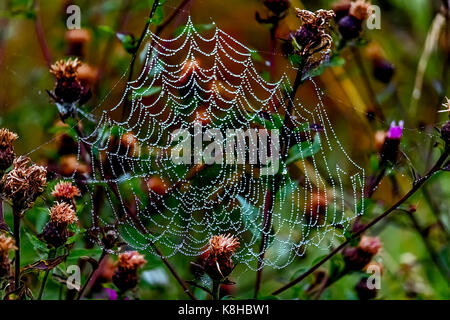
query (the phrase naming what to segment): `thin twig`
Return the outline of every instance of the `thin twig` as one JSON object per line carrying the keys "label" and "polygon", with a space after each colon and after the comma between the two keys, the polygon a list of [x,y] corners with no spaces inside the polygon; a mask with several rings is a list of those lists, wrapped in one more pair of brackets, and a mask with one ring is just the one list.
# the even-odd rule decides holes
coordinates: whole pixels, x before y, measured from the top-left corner
{"label": "thin twig", "polygon": [[[254,298],[257,298],[261,286],[263,263],[266,247],[267,238],[272,224],[272,215],[274,204],[274,199],[280,187],[281,181],[281,176],[279,171],[275,176],[273,191],[269,190],[266,193],[265,200],[265,204],[263,216],[263,229],[261,233],[261,240],[259,253],[257,274],[255,283]],[[293,88],[288,97],[288,104],[281,132],[281,159],[283,164],[287,157],[289,146],[289,134],[292,124],[291,115],[293,107],[293,101],[298,89],[303,82],[302,78],[303,74],[300,67],[295,77]]]}
{"label": "thin twig", "polygon": [[20,241],[20,230],[21,214],[18,210],[13,207],[13,220],[14,236],[16,249],[15,252],[15,272],[14,280],[15,287],[13,289],[18,290],[20,286],[20,248],[21,250]]}
{"label": "thin twig", "polygon": [[[42,282],[41,285],[37,299],[37,300],[41,300],[44,292],[47,281],[50,272],[50,268],[45,271],[45,274]],[[54,258],[56,253],[56,249],[55,248],[51,248],[48,254],[48,260],[50,260]]]}
{"label": "thin twig", "polygon": [[98,261],[96,266],[89,275],[85,283],[79,292],[77,297],[76,300],[80,300],[84,296],[85,292],[91,281],[93,277],[93,276],[97,271],[102,262],[107,255],[107,254],[106,250],[103,250],[101,255]]}
{"label": "thin twig", "polygon": [[442,169],[441,166],[443,165],[449,154],[448,148],[440,157],[436,163],[428,172],[425,176],[416,181],[410,191],[406,194],[392,206],[387,210],[369,223],[363,228],[354,233],[349,237],[341,244],[333,250],[324,258],[298,277],[272,293],[273,295],[277,295],[286,290],[290,288],[303,280],[331,258],[347,245],[351,241],[357,238],[364,232],[383,219],[405,202],[415,193],[419,190],[421,186],[431,178],[434,174]]}
{"label": "thin twig", "polygon": [[[159,6],[159,2],[158,0],[154,0],[152,8],[150,13],[143,30],[142,31],[137,44],[130,63],[128,76],[127,83],[131,82],[133,78],[133,73],[135,62],[139,52],[139,49],[145,37],[153,17],[156,12],[157,7]],[[129,104],[128,93],[125,98],[124,105],[124,107],[122,111],[122,119],[124,119],[126,115],[126,112],[128,108]]]}
{"label": "thin twig", "polygon": [[34,24],[37,37],[41,50],[42,54],[47,65],[49,67],[51,66],[52,62],[51,54],[49,49],[45,38],[41,21],[39,14],[39,4],[38,0],[35,0],[34,5],[34,6],[36,13]]}

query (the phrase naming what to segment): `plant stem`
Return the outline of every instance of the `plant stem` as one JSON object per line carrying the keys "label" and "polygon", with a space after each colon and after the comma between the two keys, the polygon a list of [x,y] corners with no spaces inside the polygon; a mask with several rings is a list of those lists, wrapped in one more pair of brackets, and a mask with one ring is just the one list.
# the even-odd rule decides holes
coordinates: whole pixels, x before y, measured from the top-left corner
{"label": "plant stem", "polygon": [[356,232],[346,239],[346,241],[341,244],[333,250],[324,258],[298,277],[272,293],[273,295],[277,295],[286,290],[305,279],[309,275],[319,268],[323,264],[330,259],[348,244],[352,240],[357,238],[364,232],[383,219],[398,208],[402,204],[408,200],[414,193],[419,190],[421,186],[431,178],[434,174],[442,169],[441,167],[450,154],[448,148],[440,157],[436,163],[428,172],[425,176],[416,181],[410,191],[406,194],[392,206],[387,210],[369,223],[363,228]]}
{"label": "plant stem", "polygon": [[[275,176],[273,190],[268,190],[265,197],[265,204],[263,216],[263,229],[261,233],[261,239],[258,262],[258,267],[255,284],[254,297],[256,299],[259,293],[261,285],[263,267],[263,263],[265,252],[267,239],[272,223],[272,215],[274,204],[274,199],[280,187],[281,179],[280,171]],[[288,104],[281,132],[281,144],[280,148],[281,152],[281,161],[284,163],[288,153],[289,141],[290,140],[289,133],[291,126],[292,126],[291,115],[293,107],[293,102],[298,89],[303,82],[302,77],[303,75],[302,68],[299,68],[294,81],[294,85],[292,90],[288,96]]]}
{"label": "plant stem", "polygon": [[104,249],[97,263],[97,266],[92,271],[89,275],[85,283],[79,292],[77,297],[76,300],[79,300],[84,297],[83,296],[93,277],[93,276],[96,272],[104,259],[107,255],[107,253]]}
{"label": "plant stem", "polygon": [[[127,83],[131,83],[133,76],[133,72],[136,59],[138,55],[139,49],[144,39],[151,22],[151,20],[156,12],[156,10],[159,5],[159,0],[154,0],[152,8],[150,13],[143,30],[142,31],[131,60],[129,68],[129,72],[128,76]],[[124,120],[126,115],[126,112],[128,108],[129,104],[129,100],[128,93],[124,101],[124,107],[122,111],[122,120]]]}
{"label": "plant stem", "polygon": [[219,300],[220,283],[220,281],[214,280],[213,279],[212,290],[212,296],[213,300]]}
{"label": "plant stem", "polygon": [[[40,290],[38,295],[37,300],[41,300],[45,289],[46,283],[50,272],[50,268],[45,271],[45,274],[43,280],[41,284]],[[56,249],[55,248],[51,248],[48,254],[48,260],[50,260],[54,258],[56,253]]]}
{"label": "plant stem", "polygon": [[45,39],[45,38],[41,21],[39,14],[39,4],[38,0],[34,0],[34,8],[36,12],[36,16],[34,21],[35,29],[38,41],[45,61],[48,67],[52,66],[51,65],[52,60],[49,48]]}
{"label": "plant stem", "polygon": [[15,252],[15,274],[14,280],[15,287],[14,285],[15,290],[18,290],[20,286],[20,234],[20,230],[21,214],[18,210],[13,207],[13,220],[14,236],[16,249]]}

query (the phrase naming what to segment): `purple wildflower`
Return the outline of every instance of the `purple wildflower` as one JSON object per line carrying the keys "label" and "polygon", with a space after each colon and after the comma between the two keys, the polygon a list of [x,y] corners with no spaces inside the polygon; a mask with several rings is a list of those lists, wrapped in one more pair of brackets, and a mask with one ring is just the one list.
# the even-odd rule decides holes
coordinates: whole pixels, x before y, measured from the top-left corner
{"label": "purple wildflower", "polygon": [[104,290],[108,297],[108,300],[117,300],[117,292],[115,290],[108,288],[104,288]]}
{"label": "purple wildflower", "polygon": [[404,121],[403,120],[399,121],[398,125],[397,126],[395,121],[392,121],[392,122],[388,131],[387,136],[390,139],[397,139],[399,140],[401,138],[404,124]]}

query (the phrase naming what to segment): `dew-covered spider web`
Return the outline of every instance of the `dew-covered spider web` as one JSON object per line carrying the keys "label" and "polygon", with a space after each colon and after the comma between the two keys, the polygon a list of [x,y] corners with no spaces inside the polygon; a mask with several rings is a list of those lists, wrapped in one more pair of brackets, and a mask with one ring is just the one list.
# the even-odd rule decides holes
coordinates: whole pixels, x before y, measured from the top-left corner
{"label": "dew-covered spider web", "polygon": [[[92,177],[87,181],[92,203],[92,230],[115,229],[130,246],[155,253],[157,247],[167,258],[177,254],[197,256],[205,252],[210,236],[229,233],[239,238],[240,246],[235,255],[236,260],[255,270],[258,266],[285,267],[297,256],[302,255],[309,246],[331,247],[336,236],[341,236],[352,220],[363,212],[364,171],[347,155],[332,128],[322,100],[323,93],[311,79],[304,84],[313,88],[313,97],[308,99],[308,105],[302,104],[302,96],[290,99],[291,85],[286,74],[277,82],[268,82],[257,73],[253,60],[254,52],[218,28],[201,35],[189,19],[184,29],[172,39],[163,39],[149,31],[143,67],[137,79],[127,84],[126,91],[118,104],[102,112],[93,131],[79,140],[79,160],[83,161],[83,149],[90,151]],[[225,160],[207,164],[205,159],[190,164],[174,162],[171,154],[176,145],[172,133],[181,129],[203,138],[201,150],[214,141],[216,148],[212,154],[217,157],[221,145],[225,155],[227,142],[237,137],[225,135],[228,129],[257,130],[266,133],[267,141],[275,142],[274,131],[280,130],[280,144],[288,144],[289,152],[284,165],[280,162],[277,174],[264,174],[262,162],[229,163]],[[251,146],[260,143],[260,136],[256,140],[248,136],[242,157],[250,158]],[[264,261],[260,261],[260,245],[263,233],[266,240]],[[291,114],[291,126],[287,128],[285,118],[290,102],[294,107]],[[215,140],[205,134],[208,129],[214,129],[217,135]],[[99,209],[97,199],[101,195],[108,201]],[[264,216],[270,212],[271,219],[267,219],[269,226],[264,225]],[[236,157],[239,151],[237,145],[230,144]],[[100,242],[101,232],[97,232]]]}

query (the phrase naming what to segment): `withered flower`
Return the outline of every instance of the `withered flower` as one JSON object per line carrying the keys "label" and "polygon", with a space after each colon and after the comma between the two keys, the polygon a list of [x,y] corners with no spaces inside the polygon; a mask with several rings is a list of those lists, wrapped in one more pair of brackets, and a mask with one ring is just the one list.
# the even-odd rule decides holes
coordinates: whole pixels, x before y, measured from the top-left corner
{"label": "withered flower", "polygon": [[234,264],[232,260],[232,257],[239,246],[239,242],[237,238],[229,234],[227,235],[217,235],[210,238],[209,243],[208,250],[205,254],[203,262],[203,266],[204,270],[212,279],[216,281],[221,280],[225,278],[231,273],[234,268]]}
{"label": "withered flower", "polygon": [[56,82],[54,92],[48,92],[52,99],[57,103],[60,114],[63,119],[75,115],[76,111],[74,104],[77,103],[82,104],[88,100],[91,94],[89,89],[82,84],[78,77],[78,70],[82,64],[80,60],[76,59],[70,59],[66,60],[59,60],[50,67],[50,72],[56,77]]}
{"label": "withered flower", "polygon": [[292,36],[295,50],[301,58],[301,65],[305,73],[317,67],[325,60],[329,57],[332,45],[332,37],[328,32],[331,20],[336,14],[331,10],[320,10],[313,12],[306,10],[301,10],[296,8],[297,16],[302,20],[303,24]]}
{"label": "withered flower", "polygon": [[75,206],[75,202],[74,198],[78,196],[80,196],[80,190],[70,182],[66,181],[63,181],[56,184],[53,191],[52,190],[52,194],[56,199],[58,201],[62,201],[66,203],[71,204],[74,208]]}
{"label": "withered flower", "polygon": [[9,258],[9,253],[12,251],[17,249],[15,245],[14,239],[11,238],[2,233],[0,233],[0,278],[2,278],[9,275],[10,273],[10,264],[11,262]]}
{"label": "withered flower", "polygon": [[4,171],[11,166],[13,162],[15,157],[13,143],[18,138],[17,134],[12,132],[7,129],[2,128],[0,131],[0,172]]}
{"label": "withered flower", "polygon": [[50,208],[50,219],[45,226],[40,236],[48,245],[56,248],[64,245],[67,241],[69,234],[67,227],[78,220],[75,212],[73,208],[70,204],[63,202],[58,202]]}
{"label": "withered flower", "polygon": [[3,196],[11,201],[15,209],[20,212],[26,209],[32,205],[38,196],[42,194],[47,183],[46,178],[47,170],[43,167],[35,164],[27,157],[22,156],[14,160],[13,165],[13,169],[4,176],[1,181],[1,185],[3,190]]}
{"label": "withered flower", "polygon": [[136,251],[130,251],[119,254],[117,268],[114,273],[113,278],[113,282],[122,293],[128,290],[136,287],[138,283],[138,276],[137,274],[138,268],[142,267],[147,262],[144,257]]}

